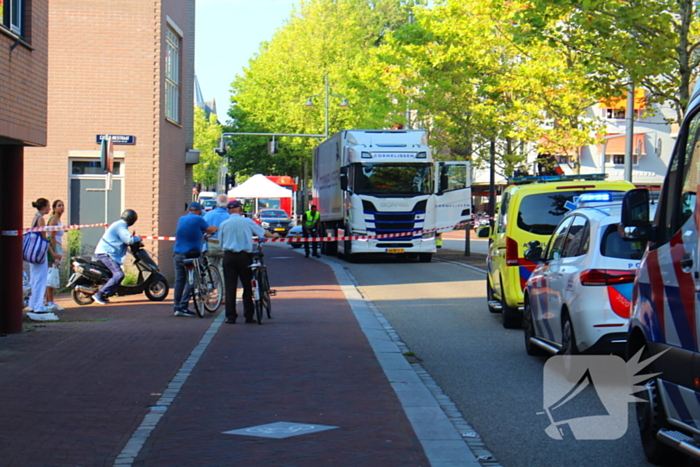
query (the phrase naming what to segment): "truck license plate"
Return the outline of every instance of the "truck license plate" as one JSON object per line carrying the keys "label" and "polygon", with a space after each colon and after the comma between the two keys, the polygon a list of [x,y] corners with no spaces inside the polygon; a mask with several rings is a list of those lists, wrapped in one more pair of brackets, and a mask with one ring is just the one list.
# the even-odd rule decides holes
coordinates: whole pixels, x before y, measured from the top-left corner
{"label": "truck license plate", "polygon": [[390,248],[389,250],[388,248],[386,252],[391,254],[392,253],[396,254],[397,253],[404,253],[405,251],[404,249],[394,248]]}
{"label": "truck license plate", "polygon": [[282,228],[276,228],[273,230],[278,231],[283,231],[286,229]]}

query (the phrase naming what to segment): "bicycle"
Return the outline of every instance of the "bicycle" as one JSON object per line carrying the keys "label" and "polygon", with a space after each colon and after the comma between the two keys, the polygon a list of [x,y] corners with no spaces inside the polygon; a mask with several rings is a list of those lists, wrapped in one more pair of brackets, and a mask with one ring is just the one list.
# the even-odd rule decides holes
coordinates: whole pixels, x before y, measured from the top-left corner
{"label": "bicycle", "polygon": [[220,272],[215,266],[209,264],[207,257],[198,255],[190,258],[187,254],[184,263],[187,273],[191,297],[196,312],[199,317],[203,319],[205,310],[211,313],[216,312],[220,306],[223,298],[223,284]]}
{"label": "bicycle", "polygon": [[262,324],[263,312],[264,307],[268,319],[271,319],[271,296],[276,295],[276,291],[270,289],[268,273],[264,262],[262,248],[263,239],[259,239],[257,243],[257,250],[252,253],[253,258],[253,262],[249,267],[252,269],[253,275],[251,283],[252,284],[254,307],[258,324]]}

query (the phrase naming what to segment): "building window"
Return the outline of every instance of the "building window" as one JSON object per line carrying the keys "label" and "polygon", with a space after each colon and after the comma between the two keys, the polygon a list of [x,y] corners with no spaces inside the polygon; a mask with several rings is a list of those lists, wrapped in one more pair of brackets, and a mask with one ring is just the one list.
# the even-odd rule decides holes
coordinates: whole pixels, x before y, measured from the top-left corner
{"label": "building window", "polygon": [[[624,154],[605,154],[605,161],[607,165],[624,165],[624,158],[625,158]],[[633,165],[638,165],[638,155],[633,153]]]}
{"label": "building window", "polygon": [[[606,119],[626,119],[626,108],[602,108],[602,117]],[[644,109],[635,109],[633,117],[636,120],[640,120],[642,117],[642,113]]]}
{"label": "building window", "polygon": [[18,35],[22,35],[22,26],[23,14],[24,0],[0,0],[0,17],[2,20],[2,25]]}
{"label": "building window", "polygon": [[180,50],[181,38],[172,27],[168,26],[166,33],[166,52],[165,75],[165,113],[167,118],[175,122],[179,122],[180,64]]}

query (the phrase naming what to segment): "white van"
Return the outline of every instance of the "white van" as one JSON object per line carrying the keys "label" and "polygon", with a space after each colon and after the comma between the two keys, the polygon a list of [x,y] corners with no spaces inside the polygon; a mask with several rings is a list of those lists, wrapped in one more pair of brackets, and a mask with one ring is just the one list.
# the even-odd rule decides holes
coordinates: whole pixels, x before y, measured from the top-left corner
{"label": "white van", "polygon": [[205,200],[210,199],[214,199],[217,197],[217,193],[212,191],[203,191],[199,193],[198,200],[200,203]]}

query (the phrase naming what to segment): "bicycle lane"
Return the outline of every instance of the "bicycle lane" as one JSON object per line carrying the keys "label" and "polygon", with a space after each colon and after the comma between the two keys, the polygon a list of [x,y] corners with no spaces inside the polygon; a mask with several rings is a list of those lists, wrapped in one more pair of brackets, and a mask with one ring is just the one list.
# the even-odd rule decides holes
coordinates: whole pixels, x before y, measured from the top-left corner
{"label": "bicycle lane", "polygon": [[397,396],[361,328],[343,289],[330,266],[319,261],[304,258],[296,252],[281,248],[266,248],[266,260],[273,289],[278,291],[272,302],[272,320],[263,320],[263,324],[221,324],[221,315],[211,329],[211,340],[195,364],[188,369],[189,375],[165,413],[156,416],[157,424],[146,423],[149,433],[135,460],[121,465],[148,466],[195,465],[202,466],[242,465],[337,465],[428,466],[430,462]]}

